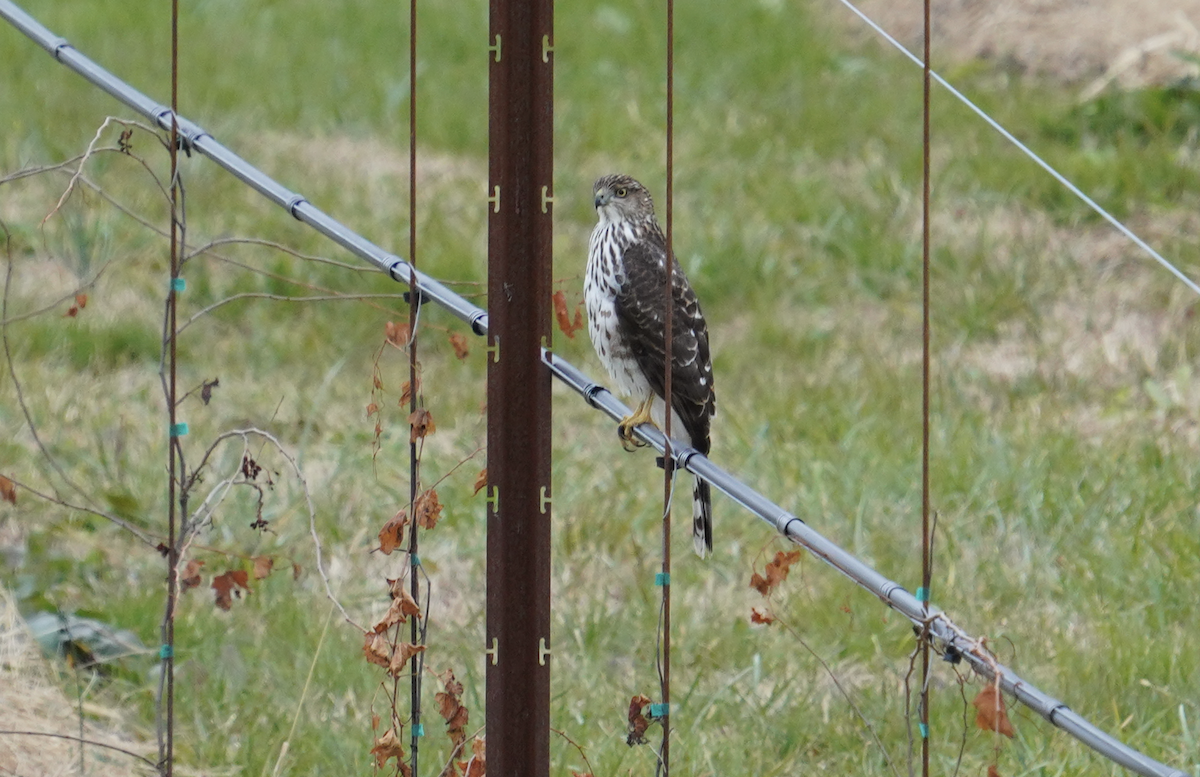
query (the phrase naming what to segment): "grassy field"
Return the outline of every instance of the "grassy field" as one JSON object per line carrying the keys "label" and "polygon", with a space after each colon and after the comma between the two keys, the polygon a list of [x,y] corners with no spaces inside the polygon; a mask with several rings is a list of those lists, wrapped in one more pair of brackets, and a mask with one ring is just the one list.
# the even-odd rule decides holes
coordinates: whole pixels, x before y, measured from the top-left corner
{"label": "grassy field", "polygon": [[[1151,757],[1200,773],[1200,516],[1196,504],[1200,409],[1194,296],[940,91],[934,107],[934,368],[932,482],[940,529],[933,599],[1026,678]],[[698,0],[678,7],[675,247],[704,303],[714,342],[719,404],[713,458],[887,575],[916,589],[920,554],[920,73],[890,51],[850,41],[830,10],[779,0],[740,5]],[[7,369],[0,383],[0,472],[76,504],[90,502],[160,536],[165,532],[165,414],[157,368],[167,262],[166,211],[149,175],[132,157],[100,153],[85,170],[107,197],[82,188],[46,223],[70,176],[62,171],[0,183],[0,218],[10,234],[7,337],[26,405],[55,470],[34,440]],[[893,774],[907,769],[904,680],[913,643],[909,624],[824,566],[804,560],[773,603],[794,631],[750,626],[750,575],[779,544],[764,525],[718,496],[715,558],[699,563],[677,536],[673,767],[682,775]],[[389,709],[382,671],[361,659],[361,634],[329,612],[300,483],[279,451],[256,442],[250,451],[273,478],[262,503],[269,530],[255,531],[256,492],[235,489],[190,551],[212,574],[269,554],[277,570],[224,613],[205,585],[184,595],[177,625],[180,760],[200,774],[272,774],[288,741],[281,774],[370,773],[371,716]],[[407,9],[390,4],[210,0],[183,5],[181,111],[229,146],[357,231],[400,254],[407,249]],[[265,428],[299,464],[312,498],[331,585],[359,623],[381,616],[401,560],[374,552],[378,529],[408,497],[407,421],[396,404],[407,358],[389,347],[378,360],[384,392],[371,391],[385,323],[408,316],[400,299],[307,303],[240,299],[196,320],[180,338],[180,385],[220,378],[211,403],[185,403],[190,463],[225,429]],[[555,403],[553,726],[581,745],[597,775],[653,773],[653,753],[623,743],[629,697],[654,693],[659,474],[649,453],[623,454],[609,424],[564,389]],[[1196,119],[1200,98],[1189,88],[1109,95],[1080,106],[1071,87],[1025,79],[984,63],[941,63],[947,76],[1191,275],[1199,275]],[[560,4],[556,16],[556,276],[572,304],[580,300],[594,177],[621,169],[663,194],[663,17],[656,3],[619,0],[602,5]],[[448,2],[420,8],[418,263],[476,295],[486,269],[487,7]],[[104,520],[20,493],[17,505],[0,504],[1,576],[27,613],[59,609],[104,620],[156,646],[164,599],[162,558]],[[457,673],[473,731],[483,722],[484,501],[471,491],[482,453],[438,485],[445,518],[421,543],[433,587],[427,667]],[[107,114],[129,115],[8,27],[0,27],[0,176],[82,152]],[[1018,736],[997,749],[963,705],[979,690],[937,665],[932,705],[935,771],[966,774],[1075,775],[1121,772],[1022,708],[1011,710]],[[399,293],[393,282],[262,245],[225,245],[188,262],[182,318],[235,294]],[[29,0],[27,9],[87,54],[160,101],[168,97],[167,10],[105,0],[68,4]],[[484,444],[484,351],[457,359],[446,335],[466,328],[429,309],[420,346],[426,404],[438,423],[424,450],[423,480],[431,484]],[[296,253],[355,263],[206,161],[184,159],[190,245],[233,236],[273,240]],[[88,694],[152,740],[156,661],[132,656]],[[449,749],[438,718],[427,718],[422,774],[435,774]],[[555,350],[599,376],[587,337],[556,334]],[[198,496],[240,466],[237,442],[220,448]],[[555,736],[552,773],[586,771],[577,749]],[[166,155],[139,133],[133,147],[161,177]],[[81,285],[89,300],[74,318],[63,315]],[[381,451],[365,406],[380,403]]]}

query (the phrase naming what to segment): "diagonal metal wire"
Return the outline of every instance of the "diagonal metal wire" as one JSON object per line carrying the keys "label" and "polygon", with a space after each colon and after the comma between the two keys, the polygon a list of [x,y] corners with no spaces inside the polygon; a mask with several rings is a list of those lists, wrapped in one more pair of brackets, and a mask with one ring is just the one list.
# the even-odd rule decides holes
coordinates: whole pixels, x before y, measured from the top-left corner
{"label": "diagonal metal wire", "polygon": [[[935,71],[930,71],[930,75],[953,96],[977,115],[1100,216],[1199,296],[1200,286],[1067,178]],[[924,62],[872,19],[848,0],[837,0],[917,66],[925,68]]]}
{"label": "diagonal metal wire", "polygon": [[[1041,691],[998,662],[982,646],[951,621],[943,611],[931,606],[926,617],[925,604],[899,584],[884,576],[820,534],[801,519],[737,479],[694,449],[674,444],[669,451],[676,467],[699,476],[789,539],[803,547],[921,628],[926,626],[934,649],[947,661],[967,663],[988,680],[998,680],[1001,689],[1057,727],[1106,758],[1143,777],[1192,777],[1187,773],[1154,760],[1096,727],[1061,701]],[[422,294],[471,326],[476,335],[487,332],[487,312],[351,230],[250,165],[189,120],[178,117],[180,133],[189,147],[207,156],[248,185],[357,256],[387,271],[397,282],[408,284],[413,277]],[[9,0],[0,0],[0,16],[80,75],[168,131],[173,113],[104,69],[59,38]],[[542,359],[553,375],[614,421],[631,413],[611,392],[564,359],[543,348]],[[661,432],[643,424],[634,433],[654,449],[663,452],[665,440]]]}

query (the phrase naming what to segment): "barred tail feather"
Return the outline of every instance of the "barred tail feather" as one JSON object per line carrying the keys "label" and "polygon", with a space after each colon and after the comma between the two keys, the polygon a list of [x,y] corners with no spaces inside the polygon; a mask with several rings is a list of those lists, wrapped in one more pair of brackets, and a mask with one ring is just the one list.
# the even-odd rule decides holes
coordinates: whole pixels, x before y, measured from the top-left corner
{"label": "barred tail feather", "polygon": [[693,491],[693,536],[695,552],[701,559],[713,551],[713,523],[711,497],[711,491],[709,483],[697,477],[694,482]]}

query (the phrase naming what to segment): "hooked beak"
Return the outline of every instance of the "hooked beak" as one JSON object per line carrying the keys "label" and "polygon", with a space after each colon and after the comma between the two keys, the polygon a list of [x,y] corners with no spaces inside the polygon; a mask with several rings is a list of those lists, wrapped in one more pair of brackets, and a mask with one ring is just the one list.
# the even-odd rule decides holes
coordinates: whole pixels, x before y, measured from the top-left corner
{"label": "hooked beak", "polygon": [[594,205],[596,209],[598,209],[608,204],[612,200],[612,195],[607,187],[603,187],[595,192],[594,199]]}

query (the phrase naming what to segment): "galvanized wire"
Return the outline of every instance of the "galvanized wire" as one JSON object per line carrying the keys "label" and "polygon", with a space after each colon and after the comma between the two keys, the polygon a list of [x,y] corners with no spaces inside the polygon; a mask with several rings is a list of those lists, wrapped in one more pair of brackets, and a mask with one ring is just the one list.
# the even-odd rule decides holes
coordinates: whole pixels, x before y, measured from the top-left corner
{"label": "galvanized wire", "polygon": [[[998,681],[1001,690],[1104,757],[1144,777],[1192,777],[1185,772],[1167,766],[1115,739],[999,662],[939,610],[931,606],[927,618],[924,603],[898,583],[887,578],[829,540],[792,513],[745,484],[693,448],[673,444],[670,454],[676,466],[700,477],[792,541],[801,546],[921,628],[928,622],[929,637],[935,650],[947,661],[964,661],[985,678]],[[471,326],[476,335],[487,332],[487,312],[346,227],[244,161],[189,120],[179,117],[180,132],[188,146],[208,157],[297,218],[361,258],[389,272],[397,282],[407,283],[411,271],[422,294]],[[9,0],[0,0],[0,16],[80,75],[168,131],[173,113],[108,72],[43,26]],[[612,419],[618,421],[631,413],[611,392],[564,359],[543,348],[542,358],[550,373]],[[633,432],[651,447],[663,452],[665,441],[661,432],[645,424]]]}
{"label": "galvanized wire", "polygon": [[[1129,228],[1090,197],[1064,175],[1043,159],[1002,125],[936,72],[932,70],[931,77],[1036,164],[1048,173],[1080,200],[1194,292],[1200,295],[1200,286],[1164,257]],[[872,19],[848,0],[837,0],[917,66],[924,67],[922,60],[910,51]]]}

